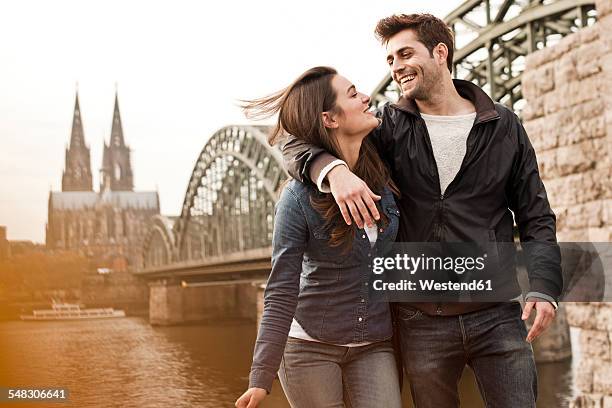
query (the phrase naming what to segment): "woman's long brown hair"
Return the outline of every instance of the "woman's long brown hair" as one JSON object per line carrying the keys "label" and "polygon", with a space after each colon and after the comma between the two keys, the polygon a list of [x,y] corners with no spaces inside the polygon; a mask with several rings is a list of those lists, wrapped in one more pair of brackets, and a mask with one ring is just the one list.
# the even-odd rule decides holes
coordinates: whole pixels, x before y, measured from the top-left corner
{"label": "woman's long brown hair", "polygon": [[[280,142],[286,135],[290,134],[303,141],[323,148],[336,157],[345,160],[336,139],[324,125],[322,113],[341,114],[341,110],[336,104],[337,95],[332,86],[332,81],[338,71],[329,67],[315,67],[306,71],[289,86],[271,95],[258,99],[242,102],[242,108],[248,119],[263,119],[278,113],[278,119],[268,138],[269,145],[274,145]],[[358,159],[352,171],[366,183],[375,194],[381,194],[385,186],[389,187],[398,196],[399,191],[392,181],[388,169],[380,159],[373,144],[366,139],[362,143]],[[351,248],[354,237],[355,224],[346,225],[332,194],[317,194],[311,196],[311,203],[326,221],[325,228],[331,231],[329,244],[333,247],[342,246],[344,252]],[[384,212],[379,208],[383,225],[387,224],[388,220]]]}

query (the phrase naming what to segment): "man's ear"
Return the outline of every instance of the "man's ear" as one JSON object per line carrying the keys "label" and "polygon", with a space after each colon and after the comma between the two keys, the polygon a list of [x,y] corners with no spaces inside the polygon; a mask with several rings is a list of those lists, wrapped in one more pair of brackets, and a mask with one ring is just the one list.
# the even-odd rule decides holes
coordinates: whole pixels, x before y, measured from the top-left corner
{"label": "man's ear", "polygon": [[444,63],[445,66],[448,54],[448,49],[445,43],[440,43],[434,48],[433,52],[435,56],[439,59],[440,63]]}
{"label": "man's ear", "polygon": [[338,128],[339,124],[338,123],[335,119],[330,112],[323,112],[322,115],[323,123],[326,128],[334,129]]}

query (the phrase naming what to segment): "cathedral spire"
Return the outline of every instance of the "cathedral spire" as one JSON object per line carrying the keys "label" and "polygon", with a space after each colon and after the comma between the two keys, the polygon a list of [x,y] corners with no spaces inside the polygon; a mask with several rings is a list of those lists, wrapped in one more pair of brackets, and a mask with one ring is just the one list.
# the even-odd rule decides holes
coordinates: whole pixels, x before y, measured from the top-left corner
{"label": "cathedral spire", "polygon": [[117,90],[115,90],[115,98],[110,140],[108,145],[104,144],[102,165],[101,172],[101,181],[100,190],[105,191],[109,190],[116,191],[133,191],[133,180],[130,156],[130,149],[125,143],[119,107]]}
{"label": "cathedral spire", "polygon": [[92,191],[92,178],[90,160],[90,151],[85,142],[85,140],[77,89],[75,100],[75,104],[73,113],[72,128],[69,147],[66,151],[65,164],[65,169],[62,178],[62,191]]}
{"label": "cathedral spire", "polygon": [[71,135],[70,142],[70,148],[80,148],[81,146],[85,146],[84,134],[79,103],[78,90],[75,99],[75,103],[73,115],[73,119]]}
{"label": "cathedral spire", "polygon": [[114,110],[113,117],[111,135],[110,145],[118,147],[125,147],[125,143],[123,133],[120,111],[119,108],[118,93],[116,88],[115,95]]}

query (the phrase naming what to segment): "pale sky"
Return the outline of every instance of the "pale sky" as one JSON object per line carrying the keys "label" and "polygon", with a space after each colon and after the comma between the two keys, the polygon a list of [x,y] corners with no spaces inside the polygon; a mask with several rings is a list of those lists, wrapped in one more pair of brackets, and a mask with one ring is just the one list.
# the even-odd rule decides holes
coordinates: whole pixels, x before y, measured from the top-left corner
{"label": "pale sky", "polygon": [[162,215],[178,215],[196,158],[210,135],[227,125],[248,123],[236,106],[236,100],[263,96],[284,87],[305,70],[315,65],[329,65],[354,82],[360,91],[370,93],[387,72],[383,50],[372,34],[377,20],[393,13],[429,12],[442,18],[460,4],[462,0],[434,1],[385,0],[237,1],[67,1],[63,0],[41,1],[21,0],[1,3],[0,11],[0,225],[7,225],[9,240],[22,239],[44,242],[48,193],[60,190],[66,147],[69,141],[76,83],[78,88],[86,141],[91,148],[94,189],[98,190],[103,141],[109,139],[115,88],[118,83],[119,100],[126,143],[131,147],[135,190],[159,190]]}

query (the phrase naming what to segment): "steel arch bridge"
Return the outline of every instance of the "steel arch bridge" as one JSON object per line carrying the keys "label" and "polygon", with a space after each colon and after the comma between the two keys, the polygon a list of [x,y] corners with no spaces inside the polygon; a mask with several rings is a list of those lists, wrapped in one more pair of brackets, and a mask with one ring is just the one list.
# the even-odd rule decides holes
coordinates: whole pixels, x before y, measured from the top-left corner
{"label": "steel arch bridge", "polygon": [[[180,218],[157,217],[152,223],[143,248],[144,268],[141,274],[155,278],[174,271],[183,276],[244,270],[264,270],[269,267],[273,220],[273,210],[282,181],[288,176],[284,170],[280,150],[269,146],[266,139],[268,128],[260,126],[227,126],[214,133],[199,154],[187,187]],[[526,55],[556,42],[564,36],[594,22],[596,15],[594,0],[466,0],[444,19],[455,34],[454,73],[456,77],[475,82],[495,99],[520,111],[522,99],[521,80]],[[371,95],[377,106],[397,99],[400,93],[388,74]]]}
{"label": "steel arch bridge", "polygon": [[144,257],[145,269],[155,269],[167,264],[179,263],[190,264],[212,260],[221,261],[229,255],[269,248],[271,244],[274,206],[281,184],[288,176],[283,167],[280,149],[269,147],[267,140],[268,126],[227,126],[215,132],[199,154],[188,184],[180,217],[174,220],[164,217],[157,217],[153,220],[144,244]]}

